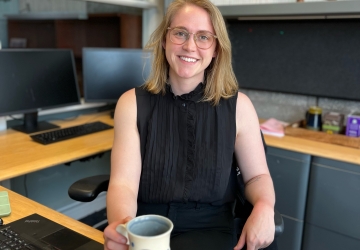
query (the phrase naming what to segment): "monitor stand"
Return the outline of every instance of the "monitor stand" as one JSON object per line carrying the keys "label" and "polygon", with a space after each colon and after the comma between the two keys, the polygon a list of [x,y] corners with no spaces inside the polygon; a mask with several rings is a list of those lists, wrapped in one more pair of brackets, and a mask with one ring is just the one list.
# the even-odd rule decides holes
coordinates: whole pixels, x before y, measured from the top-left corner
{"label": "monitor stand", "polygon": [[52,129],[59,128],[59,126],[50,123],[45,121],[38,122],[37,119],[38,115],[37,111],[32,113],[28,113],[24,114],[24,122],[22,125],[18,125],[11,127],[12,129],[28,134],[39,132]]}
{"label": "monitor stand", "polygon": [[98,112],[109,111],[110,109],[110,116],[113,120],[114,116],[114,112],[116,107],[116,103],[108,103],[108,104],[99,108],[98,107]]}

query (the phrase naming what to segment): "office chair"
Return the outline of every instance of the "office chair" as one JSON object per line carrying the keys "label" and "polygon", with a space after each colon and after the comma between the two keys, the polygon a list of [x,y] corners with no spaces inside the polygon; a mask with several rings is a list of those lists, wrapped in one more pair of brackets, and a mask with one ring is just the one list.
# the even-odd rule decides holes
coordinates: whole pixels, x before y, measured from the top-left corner
{"label": "office chair", "polygon": [[[108,188],[110,175],[98,175],[81,179],[72,184],[68,190],[69,196],[74,200],[82,202],[90,202],[94,200],[101,192],[107,191]],[[230,185],[238,185],[237,188],[236,199],[234,207],[234,224],[235,232],[239,238],[243,227],[252,210],[252,206],[245,198],[244,192],[245,188],[242,178],[237,178],[240,179],[240,183],[233,178]],[[275,239],[282,234],[284,230],[284,224],[283,219],[280,213],[275,209],[274,221],[275,223]],[[233,166],[231,175],[232,177],[236,176],[235,166]],[[266,153],[266,145],[262,132],[261,134],[265,151]],[[236,164],[235,156],[232,164]],[[233,184],[236,182],[238,184]]]}

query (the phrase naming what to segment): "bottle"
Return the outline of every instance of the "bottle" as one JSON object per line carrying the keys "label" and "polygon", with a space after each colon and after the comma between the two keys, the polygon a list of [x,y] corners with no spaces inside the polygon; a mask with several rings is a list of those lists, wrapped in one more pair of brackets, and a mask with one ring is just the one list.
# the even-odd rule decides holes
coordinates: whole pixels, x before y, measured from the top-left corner
{"label": "bottle", "polygon": [[321,130],[322,120],[322,108],[321,108],[317,106],[311,106],[306,113],[306,128],[312,130],[319,131]]}

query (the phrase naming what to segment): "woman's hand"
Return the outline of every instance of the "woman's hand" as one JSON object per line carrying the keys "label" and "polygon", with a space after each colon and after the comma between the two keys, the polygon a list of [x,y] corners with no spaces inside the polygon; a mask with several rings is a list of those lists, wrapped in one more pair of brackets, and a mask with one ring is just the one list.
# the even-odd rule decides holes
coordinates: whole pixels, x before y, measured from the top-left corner
{"label": "woman's hand", "polygon": [[245,245],[247,250],[256,250],[265,248],[269,246],[273,242],[275,233],[274,213],[274,209],[272,207],[259,204],[253,208],[252,212],[246,222],[243,229],[238,244],[234,248],[234,250],[238,250],[242,249]]}
{"label": "woman's hand", "polygon": [[128,250],[127,239],[127,238],[116,231],[116,227],[120,224],[122,224],[126,223],[130,220],[133,219],[129,216],[122,221],[118,221],[110,223],[105,229],[104,232],[104,237],[105,241],[104,246],[104,250]]}

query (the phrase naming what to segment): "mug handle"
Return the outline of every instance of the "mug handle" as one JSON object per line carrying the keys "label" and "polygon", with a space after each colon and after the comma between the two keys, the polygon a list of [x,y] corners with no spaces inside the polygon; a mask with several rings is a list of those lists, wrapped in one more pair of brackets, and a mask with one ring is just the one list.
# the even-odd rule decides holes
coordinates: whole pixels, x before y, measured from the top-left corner
{"label": "mug handle", "polygon": [[125,244],[129,245],[129,239],[127,230],[126,225],[127,224],[120,224],[116,227],[116,231],[122,235],[127,238],[127,243]]}

